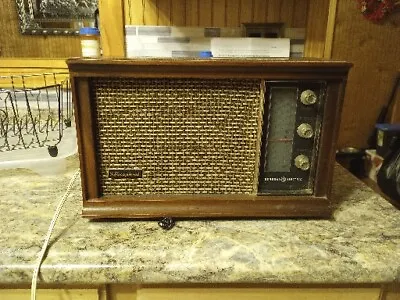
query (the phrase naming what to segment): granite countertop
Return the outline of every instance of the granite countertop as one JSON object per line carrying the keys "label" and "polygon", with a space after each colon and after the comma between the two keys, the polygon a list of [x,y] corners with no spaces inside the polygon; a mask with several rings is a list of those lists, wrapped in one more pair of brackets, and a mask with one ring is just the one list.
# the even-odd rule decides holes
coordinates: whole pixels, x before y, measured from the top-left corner
{"label": "granite countertop", "polygon": [[[41,267],[41,282],[64,284],[139,283],[308,283],[384,283],[400,281],[400,211],[359,181],[340,166],[335,166],[333,197],[338,203],[332,220],[219,220],[179,221],[171,231],[163,231],[155,221],[91,221],[81,218],[81,195],[80,180],[76,181],[54,231],[47,256]],[[28,170],[16,170],[0,171],[0,207],[3,217],[0,229],[0,283],[29,283],[37,257],[54,211],[78,165],[77,158],[69,159],[69,169],[63,175],[42,177]]]}

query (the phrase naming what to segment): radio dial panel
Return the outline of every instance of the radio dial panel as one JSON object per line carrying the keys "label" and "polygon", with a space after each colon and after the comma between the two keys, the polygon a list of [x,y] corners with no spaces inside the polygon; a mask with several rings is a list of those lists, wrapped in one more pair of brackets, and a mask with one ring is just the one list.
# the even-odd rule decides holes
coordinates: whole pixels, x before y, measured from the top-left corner
{"label": "radio dial panel", "polygon": [[318,155],[320,132],[325,101],[326,89],[326,82],[320,81],[290,81],[284,82],[266,81],[263,133],[261,157],[261,164],[259,176],[259,194],[274,194],[278,195],[291,194],[312,194],[314,190],[315,168]]}

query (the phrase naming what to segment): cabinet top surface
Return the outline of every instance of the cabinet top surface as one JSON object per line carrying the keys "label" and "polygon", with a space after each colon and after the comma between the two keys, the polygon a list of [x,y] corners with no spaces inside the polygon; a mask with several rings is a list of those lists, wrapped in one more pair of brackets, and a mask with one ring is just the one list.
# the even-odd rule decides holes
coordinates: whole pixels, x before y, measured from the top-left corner
{"label": "cabinet top surface", "polygon": [[345,77],[352,66],[350,62],[318,59],[296,59],[234,58],[219,58],[203,59],[189,58],[185,59],[179,58],[160,58],[126,59],[118,59],[104,58],[100,59],[78,58],[71,58],[67,60],[69,71],[75,76],[142,76],[185,77],[232,78],[262,78],[268,79],[268,76],[285,77],[294,79],[298,78],[341,79]]}
{"label": "cabinet top surface", "polygon": [[133,66],[138,65],[147,66],[151,65],[164,66],[235,66],[239,67],[242,66],[252,67],[250,66],[290,67],[313,67],[317,68],[322,67],[332,67],[349,69],[352,65],[351,63],[345,61],[333,60],[328,60],[313,58],[292,59],[284,58],[206,58],[208,59],[200,58],[139,58],[135,59],[101,58],[68,58],[67,63],[70,68],[75,66],[84,65],[90,66],[93,65],[128,65]]}

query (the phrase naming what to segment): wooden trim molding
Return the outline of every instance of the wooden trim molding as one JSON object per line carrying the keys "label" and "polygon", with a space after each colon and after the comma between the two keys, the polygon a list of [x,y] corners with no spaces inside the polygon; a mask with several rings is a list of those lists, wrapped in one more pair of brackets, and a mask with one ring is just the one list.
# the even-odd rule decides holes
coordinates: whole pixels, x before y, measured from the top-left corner
{"label": "wooden trim molding", "polygon": [[125,20],[124,13],[124,0],[99,0],[100,33],[101,39],[102,57],[125,57],[124,20]]}
{"label": "wooden trim molding", "polygon": [[305,57],[323,58],[324,56],[326,38],[327,30],[327,26],[329,11],[330,4],[331,0],[322,0],[318,1],[312,1],[309,6],[308,13],[306,30]]}
{"label": "wooden trim molding", "polygon": [[336,17],[337,5],[337,0],[330,0],[329,7],[328,18],[326,30],[326,34],[324,52],[323,57],[326,59],[330,59],[332,55],[332,51],[334,34]]}
{"label": "wooden trim molding", "polygon": [[42,59],[34,58],[36,59],[30,58],[0,58],[0,69],[10,69],[14,68],[19,69],[31,69],[35,68],[40,69],[67,69],[66,58],[56,59]]}

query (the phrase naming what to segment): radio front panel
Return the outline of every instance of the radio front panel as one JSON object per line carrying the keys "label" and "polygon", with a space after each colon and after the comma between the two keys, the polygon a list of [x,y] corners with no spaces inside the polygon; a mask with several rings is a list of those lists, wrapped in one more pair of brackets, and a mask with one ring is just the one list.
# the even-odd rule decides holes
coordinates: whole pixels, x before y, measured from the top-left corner
{"label": "radio front panel", "polygon": [[72,80],[81,170],[83,203],[83,216],[91,218],[148,218],[171,217],[181,218],[218,217],[328,217],[331,213],[330,193],[337,133],[345,79],[350,65],[344,62],[312,61],[282,61],[226,59],[210,60],[193,59],[179,60],[100,60],[72,59],[68,62]]}

